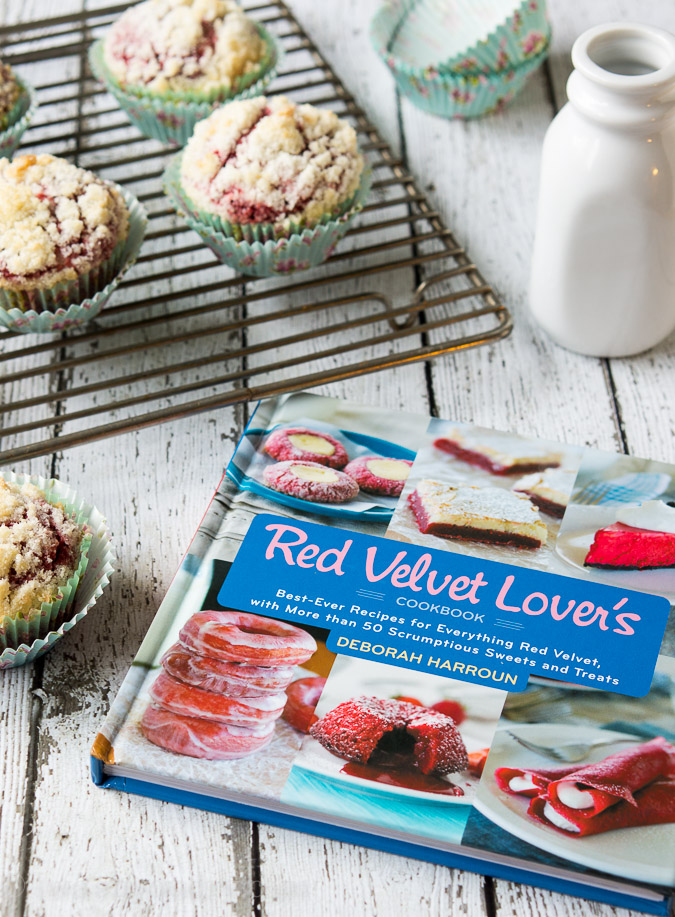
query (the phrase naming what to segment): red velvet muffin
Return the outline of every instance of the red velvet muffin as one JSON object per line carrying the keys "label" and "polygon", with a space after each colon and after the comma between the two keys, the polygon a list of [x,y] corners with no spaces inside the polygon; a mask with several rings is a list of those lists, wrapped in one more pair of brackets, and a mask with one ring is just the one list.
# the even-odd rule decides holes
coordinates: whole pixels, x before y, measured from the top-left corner
{"label": "red velvet muffin", "polygon": [[246,83],[246,76],[256,79],[268,48],[254,24],[235,3],[228,0],[146,0],[131,7],[113,24],[104,41],[104,61],[111,75],[123,89],[161,96],[169,94],[173,97],[188,94],[194,96],[224,93],[223,98]]}
{"label": "red velvet muffin", "polygon": [[18,101],[22,91],[22,87],[17,80],[10,66],[0,61],[0,130],[4,130],[9,124],[9,117],[12,110]]}
{"label": "red velvet muffin", "polygon": [[6,616],[28,618],[34,613],[38,613],[42,603],[52,603],[79,565],[83,528],[67,515],[62,506],[49,503],[42,492],[31,483],[19,484],[7,482],[0,478],[0,620]]}
{"label": "red velvet muffin", "polygon": [[[41,309],[40,303],[33,294],[52,290],[58,285],[68,291],[68,285],[106,265],[126,238],[129,230],[129,214],[124,199],[116,187],[97,178],[94,174],[48,154],[19,156],[12,160],[0,159],[0,293],[5,292],[5,300],[13,293],[10,304]],[[109,280],[106,273],[101,279],[101,287]]]}
{"label": "red velvet muffin", "polygon": [[182,188],[199,211],[226,224],[272,224],[281,231],[297,226],[313,227],[325,217],[335,217],[348,207],[359,188],[363,166],[354,129],[332,112],[306,104],[298,105],[283,96],[269,98],[259,97],[227,103],[198,124],[184,151],[181,169]]}

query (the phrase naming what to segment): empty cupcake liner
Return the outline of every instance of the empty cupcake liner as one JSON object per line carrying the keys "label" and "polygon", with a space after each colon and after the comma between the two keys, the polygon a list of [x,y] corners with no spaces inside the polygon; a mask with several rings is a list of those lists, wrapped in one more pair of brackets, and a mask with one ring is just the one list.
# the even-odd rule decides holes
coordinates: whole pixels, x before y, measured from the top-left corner
{"label": "empty cupcake liner", "polygon": [[362,209],[370,189],[371,176],[369,171],[364,171],[357,191],[339,213],[324,216],[318,224],[308,227],[292,222],[283,229],[272,224],[234,224],[199,209],[184,191],[180,182],[182,154],[178,154],[169,164],[164,174],[164,189],[173,204],[189,225],[222,262],[242,273],[259,277],[294,273],[315,267],[329,258],[338,242],[346,233],[353,220]]}
{"label": "empty cupcake liner", "polygon": [[266,86],[276,76],[283,57],[283,49],[277,40],[263,27],[255,24],[269,49],[260,68],[242,78],[233,89],[215,89],[208,93],[186,93],[181,95],[174,92],[168,92],[161,95],[150,93],[137,87],[121,86],[112,75],[105,63],[103,41],[99,40],[92,44],[89,50],[89,61],[93,73],[106,87],[141,133],[167,145],[183,147],[192,135],[196,123],[209,115],[217,106],[235,98],[240,99],[250,98],[263,94]]}
{"label": "empty cupcake liner", "polygon": [[390,0],[376,12],[371,24],[371,39],[377,52],[394,74],[424,80],[438,76],[468,73],[491,73],[514,68],[538,56],[550,44],[551,31],[544,0],[453,0],[452,5],[442,0]]}
{"label": "empty cupcake liner", "polygon": [[84,617],[95,603],[109,581],[115,559],[105,518],[95,507],[78,496],[74,489],[62,482],[40,476],[2,472],[5,481],[21,484],[31,482],[44,493],[49,502],[62,504],[86,530],[82,544],[80,561],[75,572],[54,602],[46,603],[25,618],[0,618],[0,669],[13,668],[34,660],[46,652]]}
{"label": "empty cupcake liner", "polygon": [[129,212],[129,230],[126,239],[118,244],[108,260],[93,270],[71,281],[64,281],[47,290],[16,291],[0,289],[0,324],[8,329],[24,333],[34,333],[58,332],[86,323],[100,313],[114,292],[127,271],[135,262],[141,247],[147,224],[147,214],[134,195],[120,186],[116,185],[127,205]]}
{"label": "empty cupcake liner", "polygon": [[400,91],[421,109],[445,118],[460,119],[471,119],[498,112],[511,102],[523,87],[528,78],[544,61],[548,52],[548,44],[540,54],[518,67],[510,67],[499,72],[477,73],[421,79],[415,76],[395,73],[395,81]]}
{"label": "empty cupcake liner", "polygon": [[32,120],[38,105],[35,90],[25,81],[16,79],[23,91],[15,105],[10,112],[8,118],[8,125],[5,129],[0,131],[0,158],[10,158],[18,147],[23,134]]}

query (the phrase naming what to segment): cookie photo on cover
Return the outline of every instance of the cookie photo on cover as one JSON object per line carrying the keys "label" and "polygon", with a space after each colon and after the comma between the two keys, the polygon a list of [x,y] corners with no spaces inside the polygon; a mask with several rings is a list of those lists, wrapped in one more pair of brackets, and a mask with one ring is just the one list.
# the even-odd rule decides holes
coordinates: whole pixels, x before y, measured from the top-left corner
{"label": "cookie photo on cover", "polygon": [[396,425],[392,425],[391,416],[382,410],[302,393],[261,402],[251,419],[226,472],[241,493],[239,502],[257,510],[280,513],[298,518],[317,517],[320,522],[382,535],[395,510],[411,469],[418,445],[422,440],[429,419],[411,415],[397,415]]}
{"label": "cookie photo on cover", "polygon": [[580,448],[459,423],[432,419],[417,455],[387,533],[388,537],[424,546],[545,570],[550,569],[551,558],[583,454]]}
{"label": "cookie photo on cover", "polygon": [[336,660],[316,706],[313,719],[282,794],[282,802],[448,842],[460,842],[506,694],[496,689],[340,655]]}
{"label": "cookie photo on cover", "polygon": [[560,530],[555,552],[556,572],[575,575],[611,585],[662,595],[675,603],[675,467],[665,463],[610,453],[587,451],[581,464],[572,497]]}
{"label": "cookie photo on cover", "polygon": [[669,886],[675,881],[675,866],[672,855],[675,838],[675,658],[659,656],[650,692],[640,699],[562,682],[548,686],[533,680],[524,695],[509,695],[487,759],[476,802],[464,836],[464,844],[586,873],[604,873],[627,880]]}

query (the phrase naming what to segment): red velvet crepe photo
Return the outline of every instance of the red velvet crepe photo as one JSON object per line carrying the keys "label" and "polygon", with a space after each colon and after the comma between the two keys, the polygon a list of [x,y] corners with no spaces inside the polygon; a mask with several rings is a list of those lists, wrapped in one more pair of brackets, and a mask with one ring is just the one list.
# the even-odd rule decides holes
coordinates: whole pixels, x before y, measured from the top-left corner
{"label": "red velvet crepe photo", "polygon": [[[576,771],[576,766],[568,766],[550,769],[501,767],[495,770],[495,779],[500,789],[512,795],[520,795],[528,797],[534,797],[543,793],[552,781],[559,780]],[[522,788],[517,788],[518,781],[522,781]],[[525,783],[533,784],[528,787]]]}
{"label": "red velvet crepe photo", "polygon": [[533,798],[528,808],[528,815],[568,837],[583,837],[624,828],[637,827],[675,822],[675,780],[663,780],[659,779],[651,783],[641,790],[635,793],[634,804],[621,802],[592,817],[585,817],[578,812],[564,816],[572,826],[565,828],[555,824],[550,820],[552,813],[546,808],[552,804],[543,796]]}
{"label": "red velvet crepe photo", "polygon": [[580,837],[623,828],[675,822],[675,747],[662,737],[613,753],[600,761],[580,767],[566,767],[550,769],[501,767],[494,772],[499,788],[510,794],[523,795],[531,800],[528,811],[530,817],[570,837]]}

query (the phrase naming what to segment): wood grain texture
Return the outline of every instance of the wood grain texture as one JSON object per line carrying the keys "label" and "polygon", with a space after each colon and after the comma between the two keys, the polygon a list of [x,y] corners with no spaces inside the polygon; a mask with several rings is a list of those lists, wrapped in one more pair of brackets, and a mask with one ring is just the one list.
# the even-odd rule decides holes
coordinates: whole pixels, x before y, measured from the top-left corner
{"label": "wood grain texture", "polygon": [[[202,415],[35,461],[28,469],[56,475],[75,485],[107,513],[118,557],[115,579],[91,614],[39,664],[0,678],[0,881],[7,915],[170,915],[285,917],[409,914],[498,917],[550,914],[559,917],[627,917],[629,912],[378,852],[154,801],[93,788],[87,773],[88,749],[173,575],[245,423],[247,411],[243,406]],[[497,346],[316,389],[390,410],[429,411],[502,428],[618,449],[673,459],[672,343],[644,357],[607,364],[570,354],[551,344],[528,319],[526,295],[541,140],[556,105],[562,102],[571,41],[588,23],[614,18],[642,18],[675,28],[673,8],[667,0],[655,0],[647,10],[636,0],[550,1],[556,38],[551,63],[553,99],[543,74],[536,75],[513,106],[499,116],[470,124],[450,123],[427,116],[396,98],[392,83],[371,49],[366,28],[377,2],[352,0],[332,5],[296,0],[289,4],[397,154],[403,151],[431,199],[516,316],[514,337]],[[161,365],[162,355],[148,349],[123,366],[92,365],[78,372],[76,383],[104,380],[117,372]],[[50,14],[47,0],[0,0],[4,22]],[[35,394],[26,380],[4,395],[8,399]],[[298,317],[298,330],[312,327],[312,317]],[[86,161],[105,170],[105,155]],[[57,12],[77,7],[78,0],[66,0]]]}

